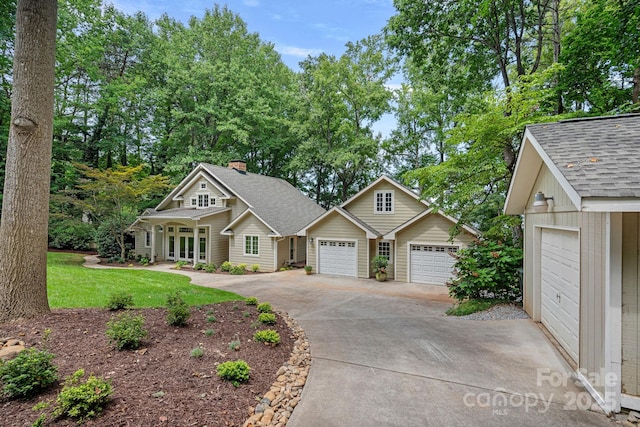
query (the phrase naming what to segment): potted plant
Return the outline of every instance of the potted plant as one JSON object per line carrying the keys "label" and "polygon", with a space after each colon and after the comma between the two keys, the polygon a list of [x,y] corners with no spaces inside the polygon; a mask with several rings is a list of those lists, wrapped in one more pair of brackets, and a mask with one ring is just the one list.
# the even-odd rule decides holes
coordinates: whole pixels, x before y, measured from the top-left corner
{"label": "potted plant", "polygon": [[376,281],[386,281],[387,277],[387,273],[386,270],[388,266],[388,259],[386,256],[378,255],[373,258],[372,263],[373,268],[376,276]]}
{"label": "potted plant", "polygon": [[304,268],[306,274],[308,275],[312,274],[312,266],[310,265],[305,265]]}

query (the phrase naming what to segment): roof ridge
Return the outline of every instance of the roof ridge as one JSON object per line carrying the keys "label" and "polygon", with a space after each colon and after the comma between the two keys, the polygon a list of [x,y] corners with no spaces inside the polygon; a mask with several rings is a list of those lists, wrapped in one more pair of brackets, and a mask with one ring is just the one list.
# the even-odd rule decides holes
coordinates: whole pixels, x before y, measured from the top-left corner
{"label": "roof ridge", "polygon": [[[591,121],[606,120],[618,118],[640,117],[640,113],[626,113],[622,114],[603,116],[579,117],[567,119],[560,120],[555,123],[569,123],[578,122]],[[544,124],[549,124],[548,122]]]}
{"label": "roof ridge", "polygon": [[[290,185],[291,185],[286,179],[278,177],[256,173],[248,171],[243,171],[242,173],[246,175],[250,175],[257,176],[261,178],[267,178],[271,179],[285,182]],[[222,169],[230,171],[237,171],[236,169],[227,167],[226,166],[210,164],[210,163],[203,162],[205,165]]]}

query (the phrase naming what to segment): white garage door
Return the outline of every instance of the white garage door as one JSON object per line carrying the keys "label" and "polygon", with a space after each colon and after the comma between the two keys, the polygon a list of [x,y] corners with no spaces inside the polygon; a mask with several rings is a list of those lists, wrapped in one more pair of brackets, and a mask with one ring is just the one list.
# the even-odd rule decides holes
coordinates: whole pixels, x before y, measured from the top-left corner
{"label": "white garage door", "polygon": [[357,277],[357,254],[355,241],[343,241],[319,240],[319,249],[318,272],[325,274],[340,275],[344,276]]}
{"label": "white garage door", "polygon": [[458,248],[454,246],[420,245],[412,244],[410,254],[410,281],[415,283],[436,284],[445,284],[453,275],[452,270],[456,259],[448,253],[457,252]]}
{"label": "white garage door", "polygon": [[561,345],[576,362],[578,361],[579,329],[579,311],[580,285],[579,241],[577,232],[563,230],[543,229],[541,239],[541,321]]}

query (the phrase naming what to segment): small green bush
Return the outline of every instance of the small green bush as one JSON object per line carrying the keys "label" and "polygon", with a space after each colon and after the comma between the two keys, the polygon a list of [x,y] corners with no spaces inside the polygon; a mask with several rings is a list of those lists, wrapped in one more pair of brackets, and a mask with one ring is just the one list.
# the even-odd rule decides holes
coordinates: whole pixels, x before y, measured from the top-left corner
{"label": "small green bush", "polygon": [[212,329],[208,329],[204,332],[206,336],[210,336],[214,335],[216,331]]}
{"label": "small green bush", "polygon": [[0,381],[3,385],[2,389],[2,393],[9,398],[29,398],[39,393],[57,380],[57,367],[52,364],[52,360],[55,356],[45,350],[38,350],[34,348],[28,348],[20,353],[14,359],[4,362],[0,361]]}
{"label": "small green bush", "polygon": [[272,313],[260,313],[258,317],[258,321],[264,324],[275,324],[276,322],[276,315]]}
{"label": "small green bush", "polygon": [[245,382],[249,380],[250,371],[250,367],[245,361],[241,360],[235,361],[228,361],[220,364],[217,368],[217,375],[221,378],[230,381],[236,388],[241,383]]}
{"label": "small green bush", "polygon": [[206,321],[209,323],[215,323],[217,320],[215,316],[213,315],[209,315],[208,317],[207,315]]}
{"label": "small green bush", "polygon": [[137,349],[140,345],[142,341],[147,335],[148,332],[143,328],[145,320],[142,315],[135,315],[124,312],[107,322],[107,327],[106,334],[110,342],[117,350],[130,349]]}
{"label": "small green bush", "polygon": [[194,267],[194,270],[201,271],[205,269],[206,265],[205,263],[199,263],[201,262],[197,263],[196,263]]}
{"label": "small green bush", "polygon": [[255,297],[248,297],[244,299],[246,300],[245,301],[246,305],[257,305],[258,303],[258,299]]}
{"label": "small green bush", "polygon": [[144,266],[148,266],[150,262],[150,260],[148,258],[144,257],[140,259],[139,263]]}
{"label": "small green bush", "polygon": [[179,260],[181,261],[177,261],[175,267],[176,270],[181,270],[184,266],[188,265],[188,262],[183,260]]}
{"label": "small green bush", "polygon": [[187,305],[181,297],[179,291],[174,294],[167,297],[167,323],[172,326],[182,326],[186,325],[186,321],[191,315],[189,306]]}
{"label": "small green bush", "polygon": [[270,313],[272,310],[271,304],[269,302],[265,302],[258,305],[257,306],[257,310],[262,313]]}
{"label": "small green bush", "polygon": [[229,272],[233,266],[229,261],[226,261],[221,264],[220,268],[222,272]]}
{"label": "small green bush", "polygon": [[206,273],[212,273],[216,271],[217,269],[216,265],[212,263],[208,264],[207,264],[204,269]]}
{"label": "small green bush", "polygon": [[235,351],[239,351],[241,347],[241,343],[240,340],[236,339],[233,339],[229,344],[229,349]]}
{"label": "small green bush", "polygon": [[251,267],[252,272],[258,272],[260,267],[259,264],[253,264]]}
{"label": "small green bush", "polygon": [[258,331],[253,335],[254,340],[258,342],[262,342],[276,345],[280,343],[280,336],[278,332],[274,330],[261,330],[263,331]]}
{"label": "small green bush", "polygon": [[190,353],[190,356],[196,358],[201,358],[204,354],[204,349],[201,347],[196,347],[192,349]]}
{"label": "small green bush", "polygon": [[113,392],[110,381],[90,375],[86,382],[81,381],[84,376],[84,370],[80,369],[70,376],[65,379],[65,383],[62,390],[58,396],[56,402],[55,416],[66,416],[77,419],[81,422],[88,418],[93,418],[100,414],[104,406],[109,400]]}
{"label": "small green bush", "polygon": [[232,266],[229,272],[232,275],[244,275],[246,272],[245,268],[241,265]]}
{"label": "small green bush", "polygon": [[108,304],[107,305],[108,309],[113,311],[120,310],[133,306],[133,297],[131,294],[124,292],[118,292],[110,295]]}

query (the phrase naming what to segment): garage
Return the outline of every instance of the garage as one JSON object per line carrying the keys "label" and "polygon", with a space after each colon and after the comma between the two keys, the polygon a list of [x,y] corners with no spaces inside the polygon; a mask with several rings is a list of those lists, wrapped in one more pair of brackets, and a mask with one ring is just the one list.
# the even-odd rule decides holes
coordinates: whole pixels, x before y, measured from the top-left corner
{"label": "garage", "polygon": [[574,361],[578,362],[580,277],[579,261],[580,257],[578,232],[574,231],[543,228],[541,234],[541,248],[540,267],[541,285],[541,321]]}
{"label": "garage", "polygon": [[411,244],[410,249],[410,282],[417,283],[444,285],[453,275],[453,266],[455,262],[455,258],[449,254],[458,252],[458,246],[431,245],[427,244]]}
{"label": "garage", "polygon": [[357,277],[357,258],[356,241],[319,240],[318,265],[318,272],[324,274],[338,275],[342,276]]}

